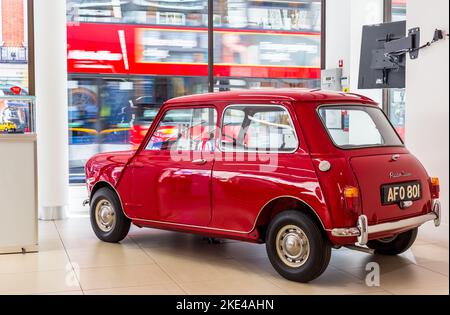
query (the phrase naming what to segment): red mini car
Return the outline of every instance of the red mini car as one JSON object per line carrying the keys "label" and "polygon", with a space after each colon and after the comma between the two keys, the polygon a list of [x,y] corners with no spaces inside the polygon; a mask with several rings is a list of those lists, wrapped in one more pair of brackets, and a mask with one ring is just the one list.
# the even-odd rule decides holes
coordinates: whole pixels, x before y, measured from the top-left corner
{"label": "red mini car", "polygon": [[182,97],[171,100],[164,104],[139,148],[134,151],[101,154],[92,158],[86,165],[87,184],[90,192],[91,219],[93,230],[100,239],[107,242],[119,242],[125,238],[132,223],[137,226],[188,232],[218,238],[226,238],[266,244],[268,255],[273,266],[282,276],[293,281],[308,282],[320,276],[328,266],[332,249],[344,246],[384,255],[396,255],[408,249],[415,240],[419,226],[428,221],[440,225],[439,179],[430,177],[419,161],[410,153],[381,109],[371,100],[363,96],[317,90],[298,90],[294,89],[228,92]]}

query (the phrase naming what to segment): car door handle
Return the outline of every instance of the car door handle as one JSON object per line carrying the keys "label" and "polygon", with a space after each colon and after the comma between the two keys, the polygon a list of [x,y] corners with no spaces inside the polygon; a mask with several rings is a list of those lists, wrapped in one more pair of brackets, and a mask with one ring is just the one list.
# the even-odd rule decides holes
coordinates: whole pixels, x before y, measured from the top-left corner
{"label": "car door handle", "polygon": [[192,161],[193,164],[198,165],[203,165],[207,164],[207,160],[203,159],[199,159]]}

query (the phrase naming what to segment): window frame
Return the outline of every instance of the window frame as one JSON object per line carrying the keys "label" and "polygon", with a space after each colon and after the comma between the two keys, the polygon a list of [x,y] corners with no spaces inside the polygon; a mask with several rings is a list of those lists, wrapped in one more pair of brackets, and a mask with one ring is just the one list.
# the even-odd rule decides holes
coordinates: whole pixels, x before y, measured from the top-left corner
{"label": "window frame", "polygon": [[[226,106],[223,110],[219,128],[219,141],[218,148],[219,152],[224,153],[252,153],[275,154],[294,154],[299,150],[300,146],[300,139],[293,119],[291,113],[287,107],[279,104],[263,104],[265,103],[257,104],[248,104],[242,103],[244,104],[230,104]],[[225,114],[228,112],[226,111],[235,107],[244,107],[242,106],[251,107],[267,107],[280,108],[284,110],[288,114],[289,120],[293,129],[294,134],[297,140],[297,145],[294,150],[288,151],[281,151],[275,150],[271,151],[263,150],[245,150],[239,151],[234,149],[232,150],[228,150],[224,148],[222,143]]]}
{"label": "window frame", "polygon": [[[405,148],[405,143],[382,108],[379,107],[361,103],[340,103],[336,104],[325,104],[319,105],[316,109],[317,116],[320,121],[323,128],[327,134],[329,139],[337,149],[347,151],[357,150],[364,149],[369,149],[392,148]],[[380,111],[386,119],[400,141],[402,145],[367,145],[349,148],[338,145],[335,141],[326,125],[326,124],[321,115],[320,110],[325,107],[335,108],[344,107],[361,107],[372,108]]]}
{"label": "window frame", "polygon": [[[204,105],[200,106],[185,106],[167,107],[159,116],[162,118],[158,119],[156,118],[153,123],[158,123],[154,127],[151,134],[148,138],[148,140],[142,148],[142,152],[172,152],[172,150],[155,150],[147,149],[150,143],[155,134],[158,130],[159,126],[166,116],[168,112],[176,110],[195,110],[210,109],[214,110],[216,118],[216,126],[215,124],[216,129],[220,129],[219,122],[219,112],[216,106],[212,105]],[[182,152],[197,152],[199,151],[193,150],[176,150]]]}

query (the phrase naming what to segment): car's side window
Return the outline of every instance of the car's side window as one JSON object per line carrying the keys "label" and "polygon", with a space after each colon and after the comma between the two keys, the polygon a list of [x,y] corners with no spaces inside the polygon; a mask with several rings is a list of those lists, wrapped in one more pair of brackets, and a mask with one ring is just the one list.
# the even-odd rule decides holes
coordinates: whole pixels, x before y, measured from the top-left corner
{"label": "car's side window", "polygon": [[212,152],[216,149],[217,129],[217,111],[213,108],[194,108],[190,109],[175,109],[167,111],[154,133],[145,150],[159,151],[163,150],[176,151],[208,151]]}
{"label": "car's side window", "polygon": [[287,109],[281,106],[267,105],[235,105],[227,107],[223,117],[222,128],[221,147],[223,151],[236,151],[240,152],[251,151],[278,152],[293,152],[298,148],[299,143],[292,120]]}

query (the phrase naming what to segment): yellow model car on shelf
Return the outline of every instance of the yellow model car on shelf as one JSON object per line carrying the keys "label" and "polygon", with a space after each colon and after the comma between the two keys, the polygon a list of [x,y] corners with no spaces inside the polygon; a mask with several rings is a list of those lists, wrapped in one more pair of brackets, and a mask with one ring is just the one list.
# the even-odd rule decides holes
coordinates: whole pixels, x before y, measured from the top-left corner
{"label": "yellow model car on shelf", "polygon": [[12,133],[16,132],[17,128],[16,124],[15,124],[11,122],[3,122],[5,123],[0,123],[0,132],[7,133],[12,132]]}

